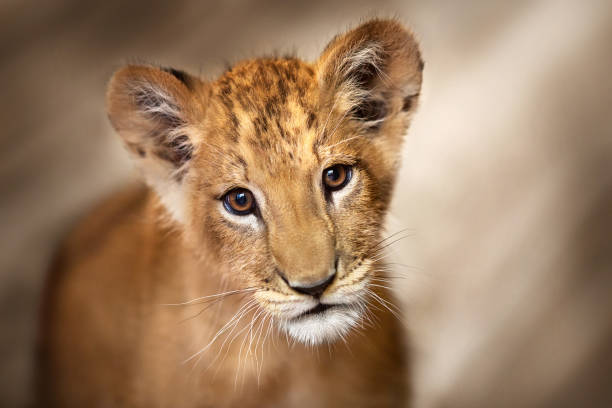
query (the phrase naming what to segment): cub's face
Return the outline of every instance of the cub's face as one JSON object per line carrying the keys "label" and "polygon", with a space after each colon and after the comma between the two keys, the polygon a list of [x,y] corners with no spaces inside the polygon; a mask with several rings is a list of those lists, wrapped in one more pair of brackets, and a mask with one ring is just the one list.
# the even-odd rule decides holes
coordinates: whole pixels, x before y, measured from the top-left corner
{"label": "cub's face", "polygon": [[224,264],[236,289],[250,289],[259,306],[296,340],[313,344],[336,340],[362,319],[370,293],[369,287],[380,248],[381,225],[390,199],[398,163],[401,142],[419,94],[422,66],[418,49],[410,33],[394,21],[373,20],[333,40],[316,63],[306,63],[294,58],[253,60],[238,64],[214,82],[204,82],[180,71],[130,66],[116,73],[109,88],[109,116],[165,206],[195,250]]}

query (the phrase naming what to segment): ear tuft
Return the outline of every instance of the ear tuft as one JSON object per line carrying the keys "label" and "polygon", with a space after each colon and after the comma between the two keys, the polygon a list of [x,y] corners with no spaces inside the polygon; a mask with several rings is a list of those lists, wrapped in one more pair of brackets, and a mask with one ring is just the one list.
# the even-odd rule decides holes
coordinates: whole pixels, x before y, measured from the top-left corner
{"label": "ear tuft", "polygon": [[366,89],[371,87],[374,79],[383,72],[383,64],[385,63],[384,52],[380,44],[374,42],[362,44],[350,52],[339,62],[338,71],[341,75],[342,81],[352,81],[355,86]]}
{"label": "ear tuft", "polygon": [[183,118],[179,107],[173,96],[169,95],[163,90],[154,84],[148,83],[135,83],[130,85],[131,89],[127,90],[132,96],[138,112],[152,120],[157,121],[159,126],[163,126],[167,128],[174,128],[186,124]]}

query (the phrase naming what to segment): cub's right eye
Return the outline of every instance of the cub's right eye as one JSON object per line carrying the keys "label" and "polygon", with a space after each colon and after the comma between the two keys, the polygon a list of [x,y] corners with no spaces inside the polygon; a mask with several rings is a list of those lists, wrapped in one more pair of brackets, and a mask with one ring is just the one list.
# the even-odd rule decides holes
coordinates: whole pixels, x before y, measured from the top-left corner
{"label": "cub's right eye", "polygon": [[253,213],[256,207],[253,195],[249,190],[241,188],[232,190],[225,194],[222,199],[224,207],[231,214],[243,216]]}

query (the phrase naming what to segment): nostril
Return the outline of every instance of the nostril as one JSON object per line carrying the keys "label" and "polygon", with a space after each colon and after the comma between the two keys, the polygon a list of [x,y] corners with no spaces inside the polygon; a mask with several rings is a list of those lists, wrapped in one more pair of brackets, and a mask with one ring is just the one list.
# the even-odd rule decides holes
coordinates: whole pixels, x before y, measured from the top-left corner
{"label": "nostril", "polygon": [[325,290],[333,281],[335,277],[335,273],[321,281],[317,282],[312,285],[308,286],[293,286],[289,285],[291,288],[299,293],[306,294],[317,298],[321,296]]}

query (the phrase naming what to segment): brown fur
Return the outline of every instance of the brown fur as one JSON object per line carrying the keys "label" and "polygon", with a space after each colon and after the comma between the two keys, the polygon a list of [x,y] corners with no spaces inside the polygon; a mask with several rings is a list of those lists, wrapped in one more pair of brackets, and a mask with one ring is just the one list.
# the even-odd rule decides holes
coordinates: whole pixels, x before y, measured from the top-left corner
{"label": "brown fur", "polygon": [[[373,279],[384,279],[379,261],[381,230],[397,170],[402,139],[417,101],[423,66],[413,36],[396,21],[372,20],[333,40],[315,64],[295,59],[258,59],[240,63],[209,84],[177,70],[129,66],[115,74],[108,92],[109,116],[153,191],[137,189],[116,196],[93,213],[66,241],[50,287],[43,333],[43,393],[47,403],[65,406],[204,406],[279,407],[397,406],[406,401],[404,344],[401,327],[384,303],[393,297]],[[344,342],[309,346],[287,340],[275,327],[284,317],[283,307],[305,297],[292,290],[286,282],[313,283],[325,278],[337,256],[336,276],[325,294],[358,293],[368,307],[359,326],[348,332]],[[259,212],[252,226],[235,222],[224,213],[219,198],[235,186],[254,190]],[[348,197],[338,198],[322,192],[321,170],[338,163],[353,166],[355,175]],[[197,354],[241,307],[248,312],[204,352]],[[220,292],[251,290],[179,306],[167,306]]]}

